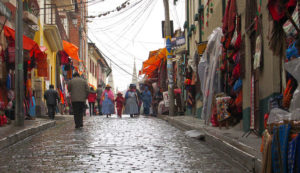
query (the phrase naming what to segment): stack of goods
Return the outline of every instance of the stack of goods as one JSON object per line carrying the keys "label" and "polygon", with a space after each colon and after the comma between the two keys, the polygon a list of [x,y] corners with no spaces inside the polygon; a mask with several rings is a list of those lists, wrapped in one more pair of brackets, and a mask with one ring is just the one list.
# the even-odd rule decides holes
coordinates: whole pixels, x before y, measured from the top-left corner
{"label": "stack of goods", "polygon": [[300,89],[299,84],[300,78],[299,74],[300,70],[300,59],[295,59],[285,64],[285,69],[297,80],[298,86],[295,91],[290,102],[289,107],[289,112],[279,108],[275,108],[271,110],[267,122],[267,128],[264,133],[262,148],[263,156],[263,172],[271,172],[273,169],[273,172],[300,172],[300,112]]}
{"label": "stack of goods", "polygon": [[268,125],[268,127],[263,134],[263,141],[262,145],[261,150],[263,154],[262,167],[262,172],[277,172],[300,172],[300,134],[299,136],[300,130],[300,121],[281,121],[279,122],[274,122]]}
{"label": "stack of goods", "polygon": [[216,98],[217,115],[217,119],[218,121],[222,121],[230,117],[230,113],[227,111],[228,109],[231,98],[231,97],[226,96],[228,97],[220,97]]}
{"label": "stack of goods", "polygon": [[3,126],[7,124],[7,119],[6,115],[2,112],[0,110],[0,126]]}
{"label": "stack of goods", "polygon": [[227,5],[225,14],[223,20],[223,25],[222,29],[223,33],[222,44],[223,45],[222,56],[220,60],[220,67],[222,82],[222,91],[228,96],[226,100],[227,104],[226,111],[228,115],[227,117],[218,116],[221,120],[224,118],[228,118],[231,114],[231,117],[237,120],[241,119],[242,111],[242,86],[241,71],[243,70],[241,66],[242,56],[241,58],[241,53],[243,46],[242,47],[243,40],[242,42],[241,25],[241,16],[237,14],[237,9],[236,0],[229,0]]}

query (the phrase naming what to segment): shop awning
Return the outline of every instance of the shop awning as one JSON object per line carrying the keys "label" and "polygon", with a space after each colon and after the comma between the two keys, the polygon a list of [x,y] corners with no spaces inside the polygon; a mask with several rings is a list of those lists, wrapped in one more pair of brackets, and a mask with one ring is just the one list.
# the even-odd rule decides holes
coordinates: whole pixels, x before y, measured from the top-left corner
{"label": "shop awning", "polygon": [[68,42],[64,40],[63,41],[63,48],[66,53],[73,59],[79,61],[80,61],[78,54],[78,47],[73,44]]}
{"label": "shop awning", "polygon": [[[42,51],[37,43],[31,39],[24,35],[23,36],[23,49],[28,50],[30,52],[30,56],[32,56],[34,54],[36,58],[39,57],[45,57],[44,54],[44,52]],[[11,41],[15,41],[15,30],[7,26],[4,26],[4,34],[6,37],[11,39]]]}
{"label": "shop awning", "polygon": [[148,76],[156,70],[160,65],[161,61],[165,59],[166,57],[166,48],[161,49],[149,52],[149,56],[148,60],[147,60],[143,62],[143,66],[142,73]]}

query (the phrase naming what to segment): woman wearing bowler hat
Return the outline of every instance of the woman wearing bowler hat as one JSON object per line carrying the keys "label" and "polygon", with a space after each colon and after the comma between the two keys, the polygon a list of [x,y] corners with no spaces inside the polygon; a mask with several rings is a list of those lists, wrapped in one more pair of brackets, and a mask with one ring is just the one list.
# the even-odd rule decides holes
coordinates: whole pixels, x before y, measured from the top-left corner
{"label": "woman wearing bowler hat", "polygon": [[102,114],[108,116],[106,117],[110,116],[115,113],[114,104],[114,95],[112,91],[111,90],[110,91],[111,87],[110,85],[106,85],[104,92],[103,91],[101,99],[102,103]]}
{"label": "woman wearing bowler hat", "polygon": [[138,96],[135,88],[135,84],[130,84],[129,90],[126,92],[125,99],[125,104],[126,102],[125,109],[125,114],[129,114],[131,118],[132,117],[134,116],[132,115],[137,115],[139,113],[138,106]]}

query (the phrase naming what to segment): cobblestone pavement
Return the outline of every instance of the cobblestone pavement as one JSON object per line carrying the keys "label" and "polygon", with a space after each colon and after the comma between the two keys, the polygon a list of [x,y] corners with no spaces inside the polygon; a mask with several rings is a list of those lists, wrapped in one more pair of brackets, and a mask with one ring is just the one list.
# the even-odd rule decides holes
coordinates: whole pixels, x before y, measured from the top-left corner
{"label": "cobblestone pavement", "polygon": [[60,124],[55,127],[42,132],[1,151],[0,158],[0,172],[84,172],[204,172],[202,173],[217,172],[224,173],[241,172],[222,159],[206,146],[198,140],[187,137],[183,131],[177,129],[166,122],[157,118],[149,117],[129,118],[127,115],[120,119],[115,116],[108,118],[101,116],[85,117],[83,129],[74,129],[74,125],[71,121],[64,124]]}

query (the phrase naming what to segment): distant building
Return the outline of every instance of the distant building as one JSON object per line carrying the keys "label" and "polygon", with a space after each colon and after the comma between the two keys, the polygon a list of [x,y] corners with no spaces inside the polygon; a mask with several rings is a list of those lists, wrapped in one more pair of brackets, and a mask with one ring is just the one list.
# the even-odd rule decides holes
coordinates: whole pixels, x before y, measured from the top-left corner
{"label": "distant building", "polygon": [[137,88],[139,87],[138,85],[138,81],[136,67],[135,57],[134,59],[133,73],[132,76],[132,82],[130,83],[135,84],[136,84]]}
{"label": "distant building", "polygon": [[87,79],[90,85],[96,87],[100,84],[104,85],[106,80],[108,76],[111,73],[111,69],[101,53],[97,47],[94,43],[88,43],[88,49],[89,49],[88,53],[87,68],[88,70],[87,75]]}

